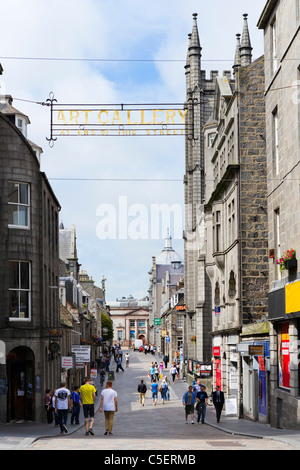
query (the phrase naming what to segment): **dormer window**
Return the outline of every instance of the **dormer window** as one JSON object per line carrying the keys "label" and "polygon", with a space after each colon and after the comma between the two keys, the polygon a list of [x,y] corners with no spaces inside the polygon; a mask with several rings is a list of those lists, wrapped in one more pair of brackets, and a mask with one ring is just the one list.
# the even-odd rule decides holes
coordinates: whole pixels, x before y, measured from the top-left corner
{"label": "dormer window", "polygon": [[16,126],[25,137],[27,138],[27,125],[26,121],[23,117],[16,115]]}

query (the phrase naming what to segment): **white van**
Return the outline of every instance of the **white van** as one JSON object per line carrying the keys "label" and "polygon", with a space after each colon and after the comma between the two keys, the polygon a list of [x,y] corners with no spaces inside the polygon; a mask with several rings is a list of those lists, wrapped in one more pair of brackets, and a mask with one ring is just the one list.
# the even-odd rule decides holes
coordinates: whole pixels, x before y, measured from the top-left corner
{"label": "white van", "polygon": [[143,348],[143,340],[137,339],[135,339],[134,344],[134,351],[136,350],[140,350],[138,349],[142,346]]}

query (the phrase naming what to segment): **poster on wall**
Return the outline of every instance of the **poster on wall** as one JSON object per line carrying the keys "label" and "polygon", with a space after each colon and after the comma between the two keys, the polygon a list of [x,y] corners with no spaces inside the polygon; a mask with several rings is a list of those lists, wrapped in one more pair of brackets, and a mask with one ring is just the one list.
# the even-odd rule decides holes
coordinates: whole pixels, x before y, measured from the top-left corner
{"label": "poster on wall", "polygon": [[289,338],[289,324],[290,323],[286,322],[279,325],[278,340],[278,373],[279,387],[290,388],[290,361]]}

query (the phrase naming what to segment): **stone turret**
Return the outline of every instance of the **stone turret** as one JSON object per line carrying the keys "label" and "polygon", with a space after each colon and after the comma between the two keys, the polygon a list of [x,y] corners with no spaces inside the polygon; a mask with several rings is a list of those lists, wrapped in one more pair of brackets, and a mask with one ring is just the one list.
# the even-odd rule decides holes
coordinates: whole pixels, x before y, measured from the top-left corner
{"label": "stone turret", "polygon": [[252,60],[252,49],[253,49],[251,45],[250,36],[248,26],[248,14],[244,14],[243,17],[244,17],[244,21],[242,37],[240,51],[241,62],[241,66],[247,66],[251,64]]}
{"label": "stone turret", "polygon": [[233,67],[234,71],[234,75],[236,72],[237,68],[241,66],[241,51],[240,53],[241,46],[240,37],[241,39],[241,34],[236,34],[237,41],[236,48],[234,63]]}
{"label": "stone turret", "polygon": [[197,18],[198,14],[194,12],[193,17],[193,27],[189,46],[188,53],[188,58],[190,69],[190,74],[191,74],[190,78],[191,82],[190,84],[193,89],[196,85],[200,86],[201,80],[201,53],[202,49],[200,43],[197,22]]}

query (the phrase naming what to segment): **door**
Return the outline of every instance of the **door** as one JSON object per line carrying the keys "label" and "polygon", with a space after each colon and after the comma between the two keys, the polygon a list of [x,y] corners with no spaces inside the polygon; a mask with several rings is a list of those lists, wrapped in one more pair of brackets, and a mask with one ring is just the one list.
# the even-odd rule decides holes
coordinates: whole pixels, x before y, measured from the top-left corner
{"label": "door", "polygon": [[15,349],[8,354],[7,359],[8,394],[7,395],[7,418],[8,422],[14,420],[34,420],[34,362],[32,359],[33,355],[32,351],[27,348],[20,347]]}
{"label": "door", "polygon": [[259,413],[263,415],[263,416],[267,416],[267,387],[266,372],[260,370],[259,375]]}

